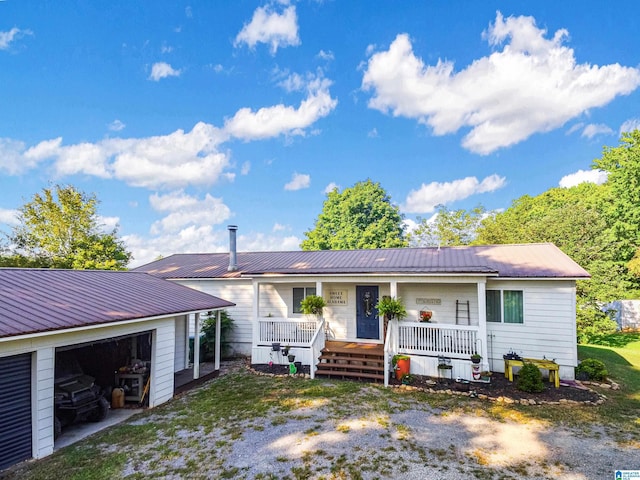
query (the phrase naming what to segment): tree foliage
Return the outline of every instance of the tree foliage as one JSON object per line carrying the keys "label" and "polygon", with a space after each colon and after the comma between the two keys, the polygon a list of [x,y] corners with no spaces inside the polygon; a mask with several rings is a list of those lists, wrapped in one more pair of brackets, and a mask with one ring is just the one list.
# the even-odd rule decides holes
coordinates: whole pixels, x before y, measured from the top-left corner
{"label": "tree foliage", "polygon": [[417,216],[418,226],[406,236],[410,246],[415,247],[440,246],[451,246],[468,245],[474,240],[478,229],[482,220],[486,215],[486,210],[483,206],[478,206],[471,210],[450,210],[444,205],[437,206],[437,214],[431,219],[425,219]]}
{"label": "tree foliage", "polygon": [[56,185],[52,188],[46,188],[40,193],[36,193],[31,201],[19,208],[19,222],[9,237],[10,246],[8,255],[4,256],[3,262],[17,266],[33,266],[53,268],[90,269],[106,269],[115,270],[124,269],[132,257],[125,247],[122,241],[117,238],[117,227],[108,233],[102,233],[97,212],[98,201],[95,195],[88,195],[71,186]]}
{"label": "tree foliage", "polygon": [[336,189],[328,193],[321,212],[318,217],[312,230],[305,232],[306,239],[302,241],[301,246],[302,250],[336,250],[405,247],[407,243],[404,237],[403,215],[399,212],[399,208],[391,203],[390,197],[379,183],[375,183],[370,180],[356,183],[352,188],[346,188],[341,192]]}

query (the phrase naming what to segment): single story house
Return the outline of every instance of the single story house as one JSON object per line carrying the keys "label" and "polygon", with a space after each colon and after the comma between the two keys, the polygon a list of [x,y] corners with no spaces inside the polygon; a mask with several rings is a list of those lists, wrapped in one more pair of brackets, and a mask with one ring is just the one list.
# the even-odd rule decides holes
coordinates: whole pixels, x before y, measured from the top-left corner
{"label": "single story house", "polygon": [[[232,314],[235,324],[232,341],[236,353],[251,356],[253,364],[281,363],[275,343],[288,347],[302,363],[311,366],[311,374],[325,370],[327,361],[323,351],[335,349],[341,358],[336,363],[350,363],[345,348],[370,347],[384,357],[380,380],[394,354],[411,355],[411,373],[438,376],[442,360],[451,365],[449,375],[468,379],[471,374],[470,354],[475,353],[482,355],[482,370],[504,371],[503,356],[512,351],[524,357],[556,360],[561,378],[572,379],[577,361],[576,328],[576,280],[591,278],[588,273],[553,244],[500,245],[334,251],[235,252],[236,226],[230,226],[230,253],[175,254],[136,269],[208,293],[228,299],[237,305]],[[402,321],[392,320],[388,329],[374,307],[382,296],[401,298],[409,315]],[[312,294],[324,297],[327,304],[320,319],[303,315],[299,301]],[[421,312],[430,317],[430,322],[420,322]],[[371,362],[358,361],[362,366]]]}
{"label": "single story house", "polygon": [[[171,399],[174,393],[174,374],[189,367],[188,345],[189,318],[199,319],[201,313],[233,306],[231,302],[143,273],[115,271],[85,271],[0,268],[0,470],[26,459],[43,457],[52,453],[54,446],[54,381],[58,357],[73,354],[77,357],[85,374],[92,375],[100,386],[113,385],[117,368],[136,359],[144,360],[148,370],[145,378],[149,405],[153,407]],[[143,384],[131,384],[140,393]],[[194,369],[194,377],[198,376],[198,365]]]}

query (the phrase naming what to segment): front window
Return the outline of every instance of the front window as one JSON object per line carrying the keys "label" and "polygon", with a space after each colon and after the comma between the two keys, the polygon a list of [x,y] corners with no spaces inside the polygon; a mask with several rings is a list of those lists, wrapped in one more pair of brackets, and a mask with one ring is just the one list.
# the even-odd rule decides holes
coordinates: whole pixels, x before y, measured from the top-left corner
{"label": "front window", "polygon": [[302,300],[306,297],[312,295],[316,295],[316,287],[293,287],[293,314],[301,314],[303,313],[301,305]]}
{"label": "front window", "polygon": [[503,323],[520,324],[524,324],[524,312],[523,291],[519,290],[486,290],[486,310],[487,322]]}

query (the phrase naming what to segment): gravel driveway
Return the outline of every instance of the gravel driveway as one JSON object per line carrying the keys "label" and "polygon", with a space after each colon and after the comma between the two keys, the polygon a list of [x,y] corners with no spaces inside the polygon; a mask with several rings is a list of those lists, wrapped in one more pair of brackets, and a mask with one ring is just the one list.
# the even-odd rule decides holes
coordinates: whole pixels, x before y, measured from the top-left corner
{"label": "gravel driveway", "polygon": [[[256,377],[237,362],[224,365],[223,375],[172,401],[78,445],[76,455],[110,455],[126,453],[120,478],[335,479],[564,479],[574,480],[614,478],[615,469],[640,470],[640,450],[637,443],[619,444],[600,427],[570,428],[554,427],[509,408],[498,414],[500,406],[484,401],[420,394],[349,382],[324,382]],[[254,383],[253,390],[240,391],[246,383]],[[223,403],[219,399],[226,394],[237,394]]]}

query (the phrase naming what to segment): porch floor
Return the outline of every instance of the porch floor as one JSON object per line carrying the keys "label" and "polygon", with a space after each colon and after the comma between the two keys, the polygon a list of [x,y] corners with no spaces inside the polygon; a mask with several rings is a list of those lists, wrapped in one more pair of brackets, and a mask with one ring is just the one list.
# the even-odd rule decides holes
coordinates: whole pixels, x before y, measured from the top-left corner
{"label": "porch floor", "polygon": [[193,379],[193,367],[179,371],[174,374],[174,395],[188,390],[202,383],[207,380],[218,376],[220,370],[215,370],[214,363],[210,362],[200,363],[200,375],[198,379]]}
{"label": "porch floor", "polygon": [[384,345],[378,344],[355,342],[331,341],[326,341],[324,351],[328,352],[343,353],[360,353],[378,355],[384,355]]}

